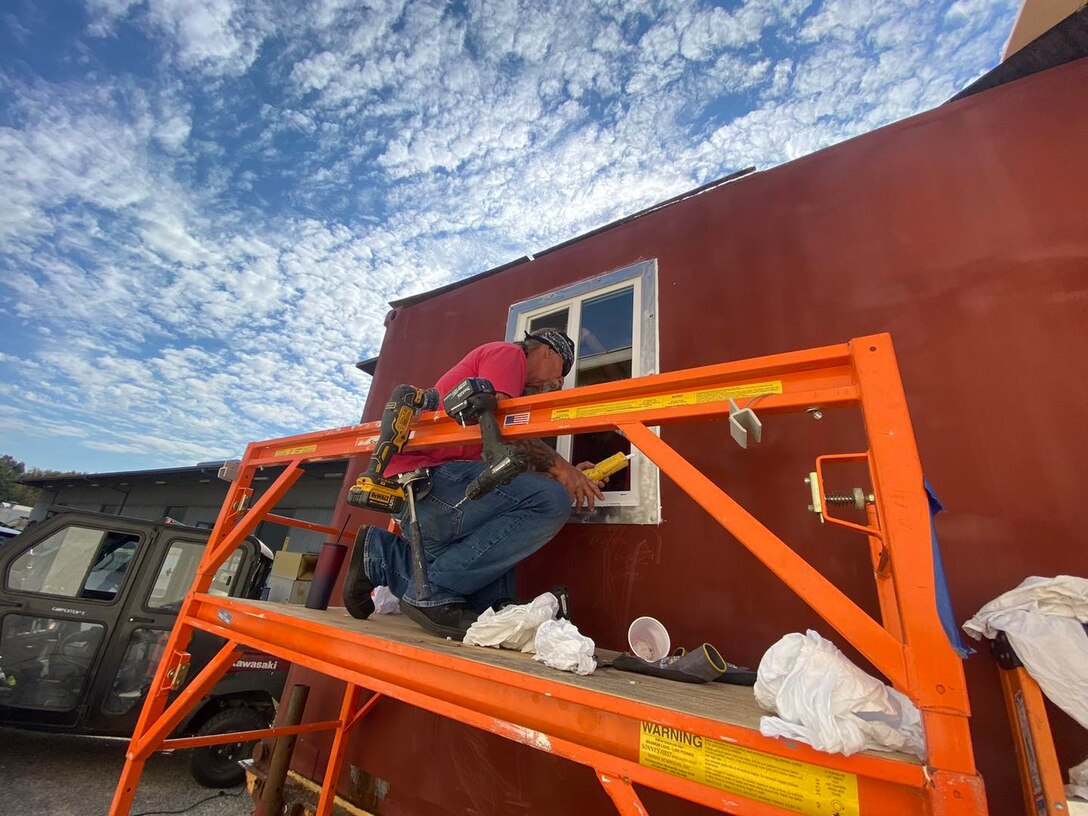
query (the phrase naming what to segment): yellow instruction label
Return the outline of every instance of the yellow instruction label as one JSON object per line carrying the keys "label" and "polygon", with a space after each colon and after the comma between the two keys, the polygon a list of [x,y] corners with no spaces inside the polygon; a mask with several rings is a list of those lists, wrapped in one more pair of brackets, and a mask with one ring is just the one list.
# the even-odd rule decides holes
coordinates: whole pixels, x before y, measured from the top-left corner
{"label": "yellow instruction label", "polygon": [[640,731],[639,761],[641,765],[695,781],[757,801],[809,816],[859,816],[857,779],[855,775],[758,752],[676,729],[643,722]]}
{"label": "yellow instruction label", "polygon": [[273,456],[292,456],[316,451],[318,446],[315,443],[310,445],[293,447],[276,450]]}
{"label": "yellow instruction label", "polygon": [[[708,389],[586,405],[574,407],[554,409],[551,414],[551,421],[580,418],[587,418],[620,413],[625,413],[679,406],[704,404],[725,401],[729,399],[748,398],[753,399],[759,396],[783,393],[782,381],[769,381],[722,388]],[[740,408],[748,407],[742,404]]]}

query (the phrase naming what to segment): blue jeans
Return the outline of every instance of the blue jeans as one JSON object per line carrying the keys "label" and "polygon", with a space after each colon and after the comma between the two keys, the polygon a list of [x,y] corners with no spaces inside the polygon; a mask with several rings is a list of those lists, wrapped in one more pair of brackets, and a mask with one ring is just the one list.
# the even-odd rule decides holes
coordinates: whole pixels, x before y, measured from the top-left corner
{"label": "blue jeans", "polygon": [[[391,532],[372,526],[363,541],[367,576],[374,585],[387,585],[395,596],[421,608],[460,601],[480,611],[497,602],[515,598],[515,565],[542,547],[563,527],[570,515],[573,503],[565,488],[549,477],[533,473],[523,474],[481,498],[454,507],[464,496],[466,487],[485,468],[482,461],[452,461],[433,468],[430,494],[415,504],[421,527],[432,595],[422,602],[414,596],[410,551],[406,542]],[[408,508],[399,517],[406,528],[408,520]]]}

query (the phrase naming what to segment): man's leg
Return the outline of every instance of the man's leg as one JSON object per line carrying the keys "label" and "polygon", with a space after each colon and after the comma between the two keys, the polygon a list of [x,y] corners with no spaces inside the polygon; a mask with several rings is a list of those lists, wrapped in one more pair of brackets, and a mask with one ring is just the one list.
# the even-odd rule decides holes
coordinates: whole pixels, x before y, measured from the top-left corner
{"label": "man's leg", "polygon": [[387,585],[393,593],[399,597],[410,582],[410,563],[404,552],[407,545],[393,533],[375,526],[363,525],[358,530],[351,552],[342,592],[345,606],[351,616],[358,619],[367,619],[374,611],[374,605],[371,595],[376,586]]}
{"label": "man's leg", "polygon": [[517,601],[516,580],[516,568],[509,571],[499,578],[467,596],[466,601],[467,605],[474,609],[482,611],[490,607],[497,608],[511,602]]}
{"label": "man's leg", "polygon": [[407,544],[394,533],[377,527],[370,527],[366,535],[363,550],[367,575],[374,586],[386,585],[395,596],[400,597],[411,583],[412,577],[410,554]]}
{"label": "man's leg", "polygon": [[[344,584],[345,606],[352,617],[366,619],[374,610],[371,593],[375,586],[386,585],[396,597],[411,603],[412,598],[404,598],[413,585],[413,572],[409,545],[392,532],[371,526],[362,526],[357,534]],[[429,564],[448,550],[458,531],[461,514],[446,503],[438,502],[432,505],[424,498],[416,502],[423,534],[425,556]],[[431,595],[426,604],[443,610],[452,627],[433,633],[452,637],[472,622],[461,615],[460,608],[464,606],[464,598],[430,580]],[[437,481],[445,486],[443,495],[452,496],[459,489],[447,478],[438,477]],[[399,519],[402,524],[408,524],[407,507]],[[460,464],[472,467],[471,461]]]}
{"label": "man's leg", "polygon": [[450,596],[470,597],[477,610],[513,595],[513,569],[516,564],[539,549],[561,529],[571,513],[571,500],[565,489],[551,478],[537,474],[524,474],[479,499],[454,507],[463,497],[465,488],[484,468],[481,462],[453,462],[436,469],[431,492],[417,507],[428,555],[428,574],[433,589],[440,589],[442,595],[418,602],[409,587],[402,598],[408,603],[424,609],[449,603]]}

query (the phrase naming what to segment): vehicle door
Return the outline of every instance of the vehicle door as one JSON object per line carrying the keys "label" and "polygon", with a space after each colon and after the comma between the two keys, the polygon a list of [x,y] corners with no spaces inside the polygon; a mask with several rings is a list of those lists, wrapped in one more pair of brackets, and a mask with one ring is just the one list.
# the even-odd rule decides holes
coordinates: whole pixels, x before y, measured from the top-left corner
{"label": "vehicle door", "polygon": [[[163,524],[123,603],[116,627],[104,654],[103,663],[91,690],[85,729],[101,734],[131,734],[184,598],[193,583],[200,560],[206,548],[208,531]],[[216,572],[209,595],[243,597],[258,562],[256,546],[252,540],[245,540]],[[197,631],[186,649],[193,656],[188,679],[195,676],[222,644],[222,640]]]}
{"label": "vehicle door", "polygon": [[94,514],[66,513],[54,517],[8,542],[0,554],[0,722],[62,728],[78,728],[84,711],[87,691],[124,611],[123,599],[154,535],[149,524]]}

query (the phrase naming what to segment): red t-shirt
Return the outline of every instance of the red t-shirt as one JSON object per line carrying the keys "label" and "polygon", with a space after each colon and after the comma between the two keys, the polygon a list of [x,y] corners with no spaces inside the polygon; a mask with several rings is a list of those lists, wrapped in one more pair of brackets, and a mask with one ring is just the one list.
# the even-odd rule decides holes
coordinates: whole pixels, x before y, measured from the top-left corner
{"label": "red t-shirt", "polygon": [[[523,395],[526,379],[526,355],[519,345],[503,342],[493,342],[477,347],[442,376],[434,386],[442,397],[466,378],[477,377],[489,380],[497,392],[515,397]],[[482,456],[482,445],[447,446],[399,454],[392,457],[385,471],[385,476],[390,477],[422,467],[432,467],[448,461],[459,460],[480,460]]]}

